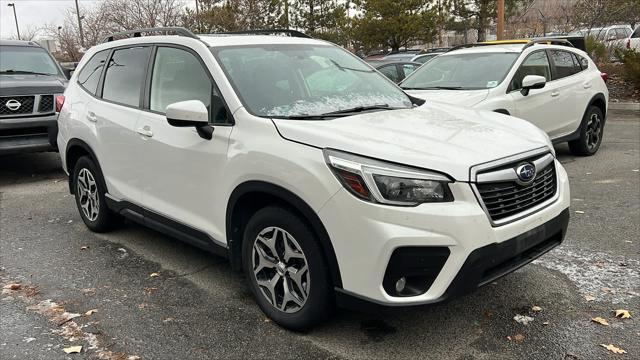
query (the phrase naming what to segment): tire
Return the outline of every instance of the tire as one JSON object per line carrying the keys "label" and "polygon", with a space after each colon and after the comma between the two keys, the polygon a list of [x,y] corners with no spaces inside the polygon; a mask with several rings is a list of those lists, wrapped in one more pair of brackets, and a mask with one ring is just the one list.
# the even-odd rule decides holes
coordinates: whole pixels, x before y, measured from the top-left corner
{"label": "tire", "polygon": [[[306,223],[294,213],[281,207],[271,206],[257,211],[250,219],[244,231],[242,251],[243,268],[257,303],[264,313],[275,322],[286,328],[297,331],[301,331],[309,328],[326,318],[332,307],[333,295],[328,270],[319,245],[314,234]],[[287,289],[291,289],[287,295]]]}
{"label": "tire", "polygon": [[583,118],[580,129],[580,136],[579,138],[568,143],[571,151],[574,155],[585,156],[593,156],[598,150],[602,141],[604,130],[605,120],[601,109],[595,106],[589,106]]}
{"label": "tire", "polygon": [[73,171],[73,185],[76,203],[81,217],[86,226],[93,232],[107,232],[113,229],[118,221],[119,216],[108,208],[105,199],[106,188],[105,183],[98,168],[92,159],[87,156],[83,156],[77,161]]}

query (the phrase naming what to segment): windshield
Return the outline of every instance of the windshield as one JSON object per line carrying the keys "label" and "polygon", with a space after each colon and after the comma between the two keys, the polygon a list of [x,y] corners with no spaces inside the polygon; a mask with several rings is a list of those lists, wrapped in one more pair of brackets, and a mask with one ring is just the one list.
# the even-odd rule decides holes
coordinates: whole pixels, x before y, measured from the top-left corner
{"label": "windshield", "polygon": [[46,50],[38,47],[16,46],[4,45],[0,47],[0,73],[35,73],[51,75],[59,75],[58,69],[54,61]]}
{"label": "windshield", "polygon": [[446,88],[466,90],[492,88],[498,86],[503,80],[520,53],[468,53],[455,55],[444,55],[438,56],[427,62],[401,83],[401,87],[405,89],[431,89]]}
{"label": "windshield", "polygon": [[326,45],[275,45],[271,44],[214,48],[212,50],[244,105],[252,114],[265,117],[297,117],[319,115],[351,109],[375,107],[400,108],[410,108],[412,104],[408,96],[380,74],[346,51],[334,46]]}

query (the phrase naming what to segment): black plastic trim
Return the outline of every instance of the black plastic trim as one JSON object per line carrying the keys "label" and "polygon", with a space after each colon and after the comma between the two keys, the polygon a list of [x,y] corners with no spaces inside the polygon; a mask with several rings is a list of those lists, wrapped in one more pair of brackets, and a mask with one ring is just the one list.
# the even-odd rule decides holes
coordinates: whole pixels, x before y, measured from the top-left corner
{"label": "black plastic trim", "polygon": [[[91,156],[96,166],[99,173],[99,178],[104,179],[99,160],[95,153],[89,145],[85,142],[77,138],[73,138],[68,141],[65,151],[66,156],[65,157],[67,171],[69,176],[68,177],[69,192],[74,195],[73,184],[73,169],[69,167],[69,157],[68,157],[70,150],[74,147],[80,147]],[[104,188],[108,191],[105,181]]]}
{"label": "black plastic trim", "polygon": [[211,237],[206,233],[154,212],[126,201],[119,201],[107,196],[106,198],[107,206],[115,212],[133,221],[192,245],[220,256],[227,257],[228,253],[227,248],[220,242]]}
{"label": "black plastic trim", "polygon": [[342,284],[339,266],[337,260],[333,246],[327,231],[315,211],[303,200],[292,192],[277,185],[261,181],[248,181],[237,186],[232,193],[228,202],[226,214],[226,232],[230,257],[232,262],[232,266],[239,267],[239,264],[233,265],[234,261],[241,258],[240,252],[242,247],[238,246],[242,240],[235,237],[232,225],[232,216],[234,212],[236,204],[243,195],[250,193],[264,193],[280,199],[292,207],[303,215],[309,223],[317,236],[327,263],[333,284],[336,288],[341,288]]}
{"label": "black plastic trim", "polygon": [[454,279],[441,297],[428,301],[407,304],[399,303],[386,303],[376,300],[367,298],[335,287],[336,301],[339,306],[358,311],[378,312],[401,307],[417,307],[432,304],[449,300],[471,292],[479,287],[496,280],[524,266],[562,243],[566,234],[570,215],[569,207],[554,218],[539,226],[520,235],[500,243],[493,243],[477,249],[470,254]]}

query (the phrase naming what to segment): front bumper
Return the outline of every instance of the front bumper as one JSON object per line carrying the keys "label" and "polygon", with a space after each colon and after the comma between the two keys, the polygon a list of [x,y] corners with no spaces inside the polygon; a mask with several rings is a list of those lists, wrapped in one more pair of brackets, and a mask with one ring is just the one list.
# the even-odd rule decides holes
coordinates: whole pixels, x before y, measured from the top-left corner
{"label": "front bumper", "polygon": [[0,154],[9,154],[29,152],[54,151],[57,149],[56,141],[58,130],[57,115],[51,114],[52,115],[8,118],[0,118]]}
{"label": "front bumper", "polygon": [[[337,290],[339,302],[356,299],[387,306],[406,306],[432,303],[465,293],[519,268],[561,243],[566,231],[570,198],[567,174],[559,162],[555,161],[558,184],[557,198],[543,209],[529,216],[505,225],[493,227],[476,199],[469,183],[453,183],[451,187],[455,200],[451,203],[424,204],[416,207],[395,207],[372,204],[358,200],[344,190],[334,195],[320,211],[319,215],[329,233],[335,250],[343,286]],[[396,249],[407,247],[448,249],[448,256],[425,292],[412,296],[391,296],[383,285],[385,274],[392,255]]]}

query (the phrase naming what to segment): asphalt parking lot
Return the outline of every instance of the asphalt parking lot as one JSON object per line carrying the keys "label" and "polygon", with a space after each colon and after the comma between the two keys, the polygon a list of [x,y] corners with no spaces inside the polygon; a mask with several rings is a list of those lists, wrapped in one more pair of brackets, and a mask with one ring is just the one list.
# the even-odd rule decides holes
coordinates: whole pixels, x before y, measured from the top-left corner
{"label": "asphalt parking lot", "polygon": [[[319,327],[305,334],[287,332],[266,319],[254,302],[241,274],[233,273],[224,260],[134,224],[125,224],[120,230],[107,234],[94,234],[84,228],[55,153],[0,157],[0,284],[21,283],[16,290],[4,289],[0,299],[0,358],[5,359],[197,359],[222,358],[340,358],[505,359],[602,359],[621,357],[604,349],[600,344],[612,344],[627,351],[623,358],[640,358],[640,161],[640,117],[636,111],[610,114],[603,144],[596,157],[574,158],[564,144],[556,149],[570,176],[572,196],[571,221],[566,243],[532,264],[472,294],[442,304],[381,314],[370,314],[341,310]],[[631,310],[631,319],[614,318],[613,309]],[[535,319],[525,326],[512,318],[522,314]],[[62,349],[81,344],[81,354],[66,354]],[[609,325],[600,325],[590,320],[601,316]]]}

